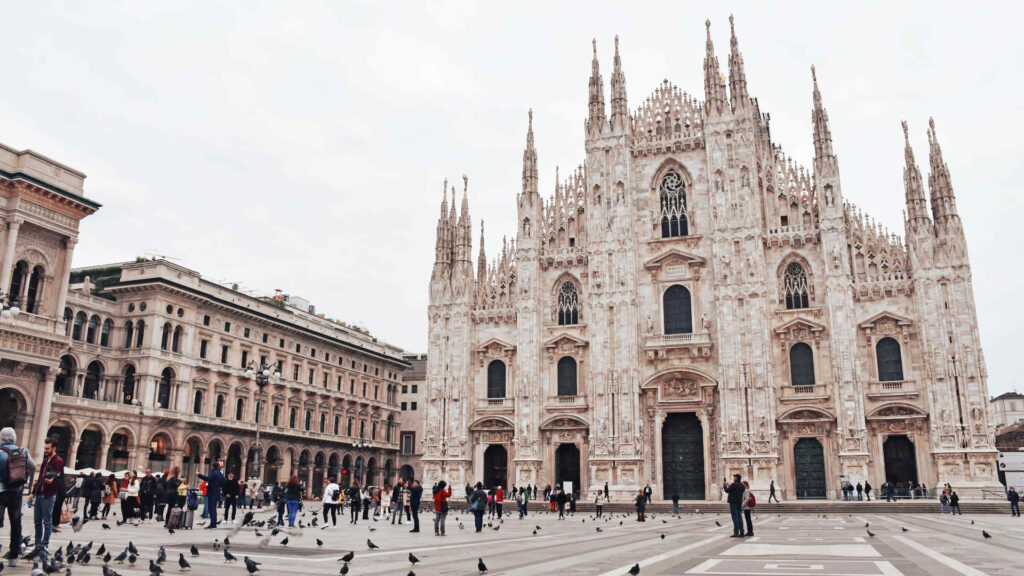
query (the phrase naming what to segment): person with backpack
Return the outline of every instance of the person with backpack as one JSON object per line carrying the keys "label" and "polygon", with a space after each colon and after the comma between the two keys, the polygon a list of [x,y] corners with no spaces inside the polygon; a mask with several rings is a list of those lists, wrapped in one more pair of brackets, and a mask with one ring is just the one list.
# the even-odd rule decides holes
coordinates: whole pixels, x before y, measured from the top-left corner
{"label": "person with backpack", "polygon": [[101,515],[101,520],[106,520],[110,511],[112,505],[118,501],[119,486],[114,475],[110,474],[103,484],[102,495],[102,502],[104,505]]}
{"label": "person with backpack", "polygon": [[55,440],[48,438],[44,442],[44,459],[38,470],[39,474],[38,479],[32,489],[28,502],[34,506],[35,548],[41,552],[48,549],[52,528],[53,508],[59,486],[57,478],[63,475],[64,461],[56,452]]}
{"label": "person with backpack", "polygon": [[361,510],[361,493],[358,481],[353,481],[346,494],[350,508],[350,512],[351,516],[350,521],[351,524],[357,524],[360,508]]}
{"label": "person with backpack", "polygon": [[333,477],[328,478],[328,484],[324,490],[322,513],[325,526],[330,515],[333,527],[337,525],[337,518],[338,498],[340,494],[340,488]]}
{"label": "person with backpack", "polygon": [[469,501],[469,511],[474,514],[475,530],[478,533],[482,531],[483,521],[483,517],[486,512],[488,497],[486,492],[483,488],[483,484],[478,481]]}
{"label": "person with backpack", "polygon": [[746,525],[746,531],[745,536],[749,537],[754,536],[754,533],[752,519],[752,511],[756,505],[756,499],[747,481],[743,481],[742,483],[744,487],[743,497],[742,510]]}
{"label": "person with backpack", "polygon": [[22,491],[24,486],[35,473],[35,465],[27,449],[20,448],[16,443],[16,431],[10,427],[5,427],[0,432],[0,521],[2,521],[5,509],[10,527],[10,541],[7,552],[8,567],[17,567],[17,557],[20,550],[22,538],[21,513],[22,507]]}
{"label": "person with backpack", "polygon": [[435,514],[434,523],[435,536],[445,536],[445,522],[449,509],[448,499],[452,497],[452,491],[442,479],[433,489],[434,510]]}

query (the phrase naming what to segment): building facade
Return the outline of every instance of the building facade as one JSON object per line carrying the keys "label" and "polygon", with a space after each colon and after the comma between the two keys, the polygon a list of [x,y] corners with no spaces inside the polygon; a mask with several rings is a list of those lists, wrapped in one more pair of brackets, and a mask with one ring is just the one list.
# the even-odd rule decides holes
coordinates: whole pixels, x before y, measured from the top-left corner
{"label": "building facade", "polygon": [[455,188],[442,199],[430,291],[426,414],[422,436],[424,479],[513,485],[572,482],[573,487],[594,490],[606,483],[623,495],[649,483],[661,498],[718,499],[722,480],[738,472],[762,490],[773,480],[786,498],[834,498],[843,481],[951,483],[963,494],[996,484],[994,435],[988,415],[987,386],[964,233],[933,121],[928,126],[930,199],[912,150],[905,122],[905,188],[905,238],[890,234],[845,199],[822,95],[812,67],[813,166],[802,168],[770,137],[769,118],[749,92],[736,34],[732,31],[727,78],[721,73],[708,24],[702,101],[665,81],[635,110],[628,107],[624,72],[616,39],[608,110],[595,42],[584,131],[585,164],[557,182],[549,200],[541,199],[531,112],[527,134],[515,237],[488,263],[482,239],[475,267],[467,190],[457,212]]}
{"label": "building facade", "polygon": [[1006,426],[1014,425],[1024,420],[1024,395],[1017,392],[1007,392],[991,399],[989,404],[991,417],[993,426],[998,430]]}
{"label": "building facade", "polygon": [[398,398],[400,410],[399,422],[400,464],[400,476],[405,479],[422,478],[421,471],[422,443],[418,442],[419,436],[423,431],[424,395],[426,380],[427,354],[406,354],[403,359],[411,365],[405,374]]}
{"label": "building facade", "polygon": [[[64,348],[49,384],[54,393],[46,428],[69,466],[80,468],[169,470],[177,465],[189,482],[217,460],[237,475],[253,476],[257,460],[254,449],[259,428],[263,467],[258,474],[267,482],[281,482],[296,474],[313,495],[320,495],[326,477],[379,485],[396,478],[398,449],[398,391],[407,366],[401,350],[362,332],[312,313],[312,306],[294,307],[283,297],[257,298],[203,279],[199,273],[168,261],[146,260],[74,270],[61,325]],[[261,390],[245,370],[254,363],[281,372]]]}
{"label": "building facade", "polygon": [[66,328],[62,314],[68,289],[68,278],[81,220],[96,211],[101,205],[84,196],[84,174],[29,150],[19,151],[0,144],[0,215],[3,221],[0,254],[0,299],[6,307],[17,307],[20,314],[0,320],[0,427],[14,427],[20,444],[28,448],[37,460],[42,454],[42,445],[52,403],[52,382],[57,372],[61,355],[67,347]]}

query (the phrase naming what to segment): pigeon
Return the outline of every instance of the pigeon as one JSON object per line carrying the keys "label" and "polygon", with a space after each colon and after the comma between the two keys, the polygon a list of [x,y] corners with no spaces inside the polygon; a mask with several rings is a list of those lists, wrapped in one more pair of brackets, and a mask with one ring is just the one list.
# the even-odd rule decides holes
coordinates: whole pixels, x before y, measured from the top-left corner
{"label": "pigeon", "polygon": [[665,534],[661,534],[660,537],[663,541],[665,538]]}
{"label": "pigeon", "polygon": [[102,559],[104,564],[108,564],[110,561],[112,556],[111,556],[110,552],[107,552],[103,557]]}
{"label": "pigeon", "polygon": [[229,537],[225,537],[225,539],[223,543],[224,547],[228,547],[230,546],[230,542]]}
{"label": "pigeon", "polygon": [[318,547],[321,547],[323,544],[322,540],[318,539],[316,539],[316,543]]}
{"label": "pigeon", "polygon": [[535,529],[537,530],[541,530],[542,529],[539,525],[535,525]]}
{"label": "pigeon", "polygon": [[112,528],[106,523],[102,523],[101,526],[103,530],[109,530]]}
{"label": "pigeon", "polygon": [[194,545],[192,545],[190,549],[191,555],[193,557],[198,557],[199,553],[198,548]]}
{"label": "pigeon", "polygon": [[79,532],[84,525],[85,521],[79,516],[74,516],[71,521],[71,525],[74,532]]}
{"label": "pigeon", "polygon": [[137,559],[137,555],[133,553],[130,553],[128,561],[129,561],[129,565],[130,567],[134,567]]}
{"label": "pigeon", "polygon": [[413,566],[420,561],[414,554],[410,552],[408,556],[408,558],[410,562]]}
{"label": "pigeon", "polygon": [[598,532],[602,532],[602,528],[601,527],[597,527],[596,530]]}
{"label": "pigeon", "polygon": [[245,514],[245,515],[241,524],[243,526],[245,526],[251,523],[254,517],[254,512],[250,511]]}
{"label": "pigeon", "polygon": [[139,553],[133,542],[130,541],[128,545],[128,551],[132,554],[136,556],[140,555],[139,554]]}
{"label": "pigeon", "polygon": [[481,573],[485,573],[487,572],[487,568],[482,559],[483,558],[478,558],[478,562],[477,567],[479,572]]}
{"label": "pigeon", "polygon": [[290,538],[286,537],[280,542],[280,544],[286,546],[288,543]]}
{"label": "pigeon", "polygon": [[369,539],[367,539],[367,545],[369,549],[377,549],[380,547],[375,544]]}
{"label": "pigeon", "polygon": [[351,551],[345,555],[338,560],[347,563],[351,561],[354,557],[354,553],[355,552]]}
{"label": "pigeon", "polygon": [[[377,529],[372,526],[370,526],[368,527],[370,532],[375,532]],[[326,528],[326,527],[327,526],[323,527]]]}
{"label": "pigeon", "polygon": [[869,527],[869,522],[865,522],[865,523],[864,527],[867,528]]}
{"label": "pigeon", "polygon": [[151,575],[157,576],[163,573],[163,569],[154,562],[155,561],[150,560],[149,565],[149,570]]}
{"label": "pigeon", "polygon": [[80,564],[87,565],[91,559],[91,555],[87,552],[85,552],[85,553],[79,556],[78,561]]}
{"label": "pigeon", "polygon": [[993,537],[987,532],[988,531],[982,530],[982,531],[983,536],[985,539],[989,539]]}
{"label": "pigeon", "polygon": [[166,561],[166,552],[163,546],[159,547],[157,556],[156,563],[161,564]]}
{"label": "pigeon", "polygon": [[259,571],[259,566],[261,563],[256,562],[252,560],[246,555],[243,559],[247,570],[249,574],[253,574]]}
{"label": "pigeon", "polygon": [[908,532],[908,529],[906,527],[902,526],[901,527],[902,532]]}
{"label": "pigeon", "polygon": [[975,523],[974,519],[973,521],[972,519],[970,522],[971,525],[974,525]]}
{"label": "pigeon", "polygon": [[[717,520],[715,520],[715,525],[720,527],[721,525],[721,523]],[[621,525],[621,522],[620,523]]]}
{"label": "pigeon", "polygon": [[106,544],[101,544],[100,548],[97,550],[96,554],[99,555],[103,555],[106,550],[105,545]]}
{"label": "pigeon", "polygon": [[33,567],[31,572],[31,576],[44,576],[45,573],[41,570],[40,571],[39,566],[37,562],[33,562]]}
{"label": "pigeon", "polygon": [[410,570],[407,575],[408,576],[416,576],[414,571]]}
{"label": "pigeon", "polygon": [[869,537],[873,537],[876,535],[873,533],[869,530],[866,531]]}
{"label": "pigeon", "polygon": [[178,562],[179,566],[182,571],[191,569],[190,563],[186,560],[183,553],[179,553],[179,557]]}
{"label": "pigeon", "polygon": [[348,564],[346,562],[342,567],[339,573],[343,576],[348,574],[349,570]]}
{"label": "pigeon", "polygon": [[532,534],[535,535],[537,535],[537,531],[535,530],[533,530]]}
{"label": "pigeon", "polygon": [[237,561],[237,558],[232,555],[227,549],[224,549],[223,552],[226,564],[228,562]]}
{"label": "pigeon", "polygon": [[637,576],[640,572],[640,567],[638,563],[633,565],[628,572],[631,576]]}

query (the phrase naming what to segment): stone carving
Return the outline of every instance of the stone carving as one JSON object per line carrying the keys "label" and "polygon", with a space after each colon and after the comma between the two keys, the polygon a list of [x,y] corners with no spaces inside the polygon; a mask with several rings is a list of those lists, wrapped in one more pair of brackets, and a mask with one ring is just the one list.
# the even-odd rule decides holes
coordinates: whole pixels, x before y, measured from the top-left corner
{"label": "stone carving", "polygon": [[661,387],[663,399],[669,399],[688,398],[697,395],[699,387],[696,381],[691,379],[685,379],[678,377],[673,377],[664,383]]}

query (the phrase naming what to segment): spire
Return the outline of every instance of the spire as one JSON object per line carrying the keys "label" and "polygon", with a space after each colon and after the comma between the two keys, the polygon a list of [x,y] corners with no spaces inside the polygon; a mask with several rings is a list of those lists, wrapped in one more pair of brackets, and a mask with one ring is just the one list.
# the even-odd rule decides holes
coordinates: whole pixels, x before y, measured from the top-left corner
{"label": "spire", "polygon": [[486,281],[487,265],[484,242],[484,221],[481,219],[480,234],[480,244],[478,262],[477,280],[481,289],[484,285]]}
{"label": "spire", "polygon": [[725,96],[721,90],[721,75],[718,61],[715,55],[713,43],[710,34],[710,20],[706,20],[707,35],[706,46],[706,54],[704,64],[706,109],[708,113],[715,112],[720,114],[725,108]]}
{"label": "spire", "polygon": [[832,146],[832,142],[827,113],[822,104],[822,100],[817,81],[815,68],[812,64],[811,68],[813,84],[813,104],[812,119],[814,131],[814,139],[815,155],[816,159],[830,157],[834,157]]}
{"label": "spire", "polygon": [[537,154],[534,145],[534,135],[532,123],[532,108],[528,112],[528,130],[523,157],[522,189],[523,195],[537,194],[538,190],[538,179]]}
{"label": "spire", "polygon": [[592,71],[589,83],[589,114],[586,126],[588,134],[592,134],[599,133],[606,122],[604,97],[603,90],[603,80],[600,74],[596,48],[596,39],[593,39],[593,50]]}
{"label": "spire", "polygon": [[913,151],[909,141],[908,124],[903,120],[902,125],[905,141],[905,154],[904,181],[907,219],[909,223],[915,225],[924,223],[931,224],[926,205],[926,199],[920,172],[916,164]]}
{"label": "spire", "polygon": [[445,267],[451,263],[451,247],[449,243],[449,234],[450,228],[448,216],[447,193],[448,184],[446,178],[443,187],[443,196],[440,211],[440,215],[437,223],[435,245],[435,267]]}
{"label": "spire", "polygon": [[729,18],[731,31],[731,49],[729,59],[730,94],[733,111],[747,105],[750,101],[744,69],[743,59],[738,47],[738,42],[735,30],[733,17],[731,14]]}
{"label": "spire", "polygon": [[621,66],[621,61],[619,53],[619,39],[616,34],[614,42],[615,44],[614,65],[613,72],[611,79],[611,126],[613,130],[621,132],[627,131],[630,126],[624,75]]}
{"label": "spire", "polygon": [[928,136],[930,152],[929,156],[930,164],[929,184],[933,217],[936,224],[945,223],[959,219],[957,212],[954,193],[948,168],[943,158],[941,149],[937,139],[934,120],[929,118]]}

